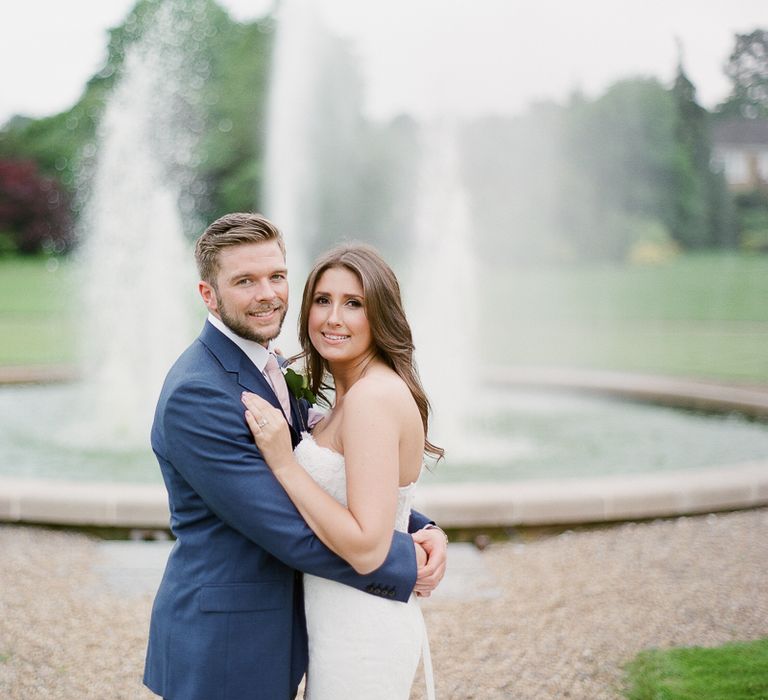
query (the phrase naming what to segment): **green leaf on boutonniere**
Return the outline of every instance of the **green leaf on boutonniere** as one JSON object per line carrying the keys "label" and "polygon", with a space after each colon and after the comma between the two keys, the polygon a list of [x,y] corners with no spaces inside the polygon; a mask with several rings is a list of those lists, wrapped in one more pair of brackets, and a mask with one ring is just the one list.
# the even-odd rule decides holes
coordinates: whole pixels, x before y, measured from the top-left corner
{"label": "green leaf on boutonniere", "polygon": [[316,398],[314,394],[309,388],[308,380],[306,376],[300,374],[289,368],[284,373],[287,386],[296,399],[306,399],[310,405],[316,404]]}

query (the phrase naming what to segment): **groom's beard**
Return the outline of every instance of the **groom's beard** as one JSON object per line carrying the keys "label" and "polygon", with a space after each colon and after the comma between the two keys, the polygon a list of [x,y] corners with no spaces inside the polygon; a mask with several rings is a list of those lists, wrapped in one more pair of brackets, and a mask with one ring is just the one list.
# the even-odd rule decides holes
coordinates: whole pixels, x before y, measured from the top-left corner
{"label": "groom's beard", "polygon": [[277,329],[267,334],[260,333],[252,329],[242,315],[233,315],[229,313],[221,298],[216,293],[217,303],[217,309],[223,323],[232,331],[240,337],[253,341],[265,346],[272,340],[274,340],[279,334],[287,312],[287,307],[279,301],[271,303],[264,304],[248,310],[252,313],[264,312],[273,309],[278,309],[279,315]]}

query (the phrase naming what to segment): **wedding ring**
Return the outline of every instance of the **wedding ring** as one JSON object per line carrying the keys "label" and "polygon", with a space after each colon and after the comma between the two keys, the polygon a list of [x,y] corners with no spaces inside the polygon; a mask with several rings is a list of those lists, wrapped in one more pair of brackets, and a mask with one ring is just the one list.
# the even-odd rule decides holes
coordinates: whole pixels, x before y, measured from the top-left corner
{"label": "wedding ring", "polygon": [[268,424],[268,420],[264,419],[261,420],[257,422],[257,424],[260,428],[262,428]]}

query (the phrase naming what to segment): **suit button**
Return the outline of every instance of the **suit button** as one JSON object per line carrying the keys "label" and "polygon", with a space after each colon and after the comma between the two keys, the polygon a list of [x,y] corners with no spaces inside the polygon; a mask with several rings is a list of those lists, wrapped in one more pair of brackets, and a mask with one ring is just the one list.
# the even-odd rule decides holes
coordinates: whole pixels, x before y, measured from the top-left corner
{"label": "suit button", "polygon": [[377,595],[381,595],[382,593],[382,589],[378,586],[377,586],[373,588],[373,593]]}
{"label": "suit button", "polygon": [[371,593],[373,590],[373,586],[370,584],[368,584],[365,588],[365,592]]}

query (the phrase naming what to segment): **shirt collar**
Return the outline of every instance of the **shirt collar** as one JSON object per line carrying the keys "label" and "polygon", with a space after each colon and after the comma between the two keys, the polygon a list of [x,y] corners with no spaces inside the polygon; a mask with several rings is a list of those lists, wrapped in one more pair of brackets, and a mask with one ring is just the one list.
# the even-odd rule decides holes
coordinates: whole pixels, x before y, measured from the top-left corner
{"label": "shirt collar", "polygon": [[244,338],[238,335],[223,323],[223,321],[209,312],[207,319],[214,327],[222,333],[240,348],[259,370],[263,374],[270,354],[272,354],[268,349],[255,341]]}

